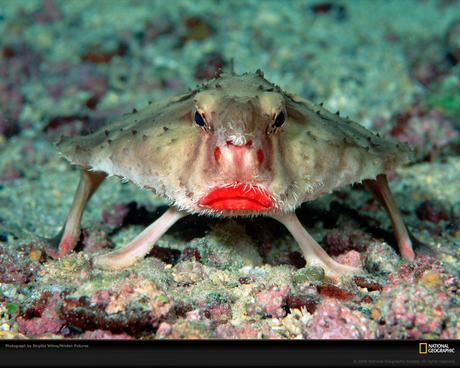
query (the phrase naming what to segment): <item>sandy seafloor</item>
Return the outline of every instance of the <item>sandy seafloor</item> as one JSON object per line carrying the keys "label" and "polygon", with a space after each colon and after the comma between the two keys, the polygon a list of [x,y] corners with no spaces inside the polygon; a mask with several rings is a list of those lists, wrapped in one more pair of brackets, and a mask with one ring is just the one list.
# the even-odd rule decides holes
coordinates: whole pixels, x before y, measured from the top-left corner
{"label": "sandy seafloor", "polygon": [[[0,338],[105,338],[148,339],[165,338],[388,339],[460,339],[459,275],[460,263],[460,1],[92,1],[1,1],[0,13]],[[400,260],[387,216],[362,186],[346,187],[301,207],[297,213],[308,230],[337,261],[363,267],[362,275],[344,278],[336,286],[328,283],[320,269],[306,266],[294,240],[280,224],[268,219],[245,220],[190,217],[181,221],[159,240],[149,256],[126,270],[112,273],[91,268],[90,258],[125,244],[165,210],[165,202],[130,183],[121,183],[115,176],[106,181],[92,199],[84,215],[78,250],[56,261],[43,253],[39,236],[50,237],[60,231],[78,182],[79,171],[57,156],[53,142],[59,137],[88,133],[124,113],[147,106],[148,101],[176,94],[201,82],[233,58],[237,73],[262,69],[269,80],[351,118],[369,128],[408,142],[416,151],[416,161],[390,174],[390,185],[411,232],[420,242],[413,264]]]}

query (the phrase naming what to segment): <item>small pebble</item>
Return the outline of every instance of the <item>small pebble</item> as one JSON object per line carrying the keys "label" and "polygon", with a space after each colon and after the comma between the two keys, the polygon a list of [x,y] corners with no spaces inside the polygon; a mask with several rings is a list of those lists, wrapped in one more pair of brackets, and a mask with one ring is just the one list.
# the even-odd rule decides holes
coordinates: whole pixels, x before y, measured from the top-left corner
{"label": "small pebble", "polygon": [[381,313],[379,309],[377,308],[372,308],[371,311],[371,315],[372,319],[377,320],[379,320],[381,316]]}
{"label": "small pebble", "polygon": [[430,270],[426,270],[428,271],[425,271],[420,279],[420,282],[424,284],[425,286],[429,287],[433,287],[439,285],[442,281],[442,279],[439,273]]}
{"label": "small pebble", "polygon": [[35,261],[39,261],[41,259],[42,253],[41,251],[37,249],[33,249],[30,253],[29,256],[31,260]]}

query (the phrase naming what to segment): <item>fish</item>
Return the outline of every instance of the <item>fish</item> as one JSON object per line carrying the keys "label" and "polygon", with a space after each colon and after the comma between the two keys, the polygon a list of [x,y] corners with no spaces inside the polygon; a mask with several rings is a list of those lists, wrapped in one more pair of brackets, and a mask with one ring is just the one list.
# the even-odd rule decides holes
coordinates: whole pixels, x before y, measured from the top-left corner
{"label": "fish", "polygon": [[415,255],[408,231],[388,184],[387,174],[399,166],[409,163],[415,158],[410,146],[395,139],[376,134],[357,123],[327,110],[323,105],[287,92],[265,78],[263,72],[236,74],[233,70],[220,74],[198,87],[180,95],[155,102],[140,110],[123,116],[92,134],[64,139],[56,144],[60,155],[81,169],[81,177],[68,216],[59,234],[47,243],[46,252],[53,258],[63,257],[73,250],[79,238],[81,217],[87,203],[106,177],[115,176],[149,190],[168,201],[169,209],[125,246],[94,257],[92,261],[94,267],[109,270],[120,270],[131,266],[148,254],[156,242],[172,225],[185,216],[193,214],[216,217],[271,217],[285,226],[299,245],[307,264],[322,267],[327,278],[336,282],[343,276],[356,274],[363,270],[334,261],[307,231],[297,218],[295,210],[301,205],[347,185],[362,182],[381,203],[390,217],[400,253],[407,260],[413,260]]}

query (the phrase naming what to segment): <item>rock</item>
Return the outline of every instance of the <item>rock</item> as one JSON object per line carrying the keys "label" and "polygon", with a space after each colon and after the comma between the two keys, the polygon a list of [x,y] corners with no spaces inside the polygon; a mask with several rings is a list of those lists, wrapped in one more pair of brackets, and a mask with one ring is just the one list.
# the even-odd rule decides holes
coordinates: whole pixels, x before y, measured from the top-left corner
{"label": "rock", "polygon": [[400,261],[400,258],[393,248],[386,243],[382,242],[375,242],[372,244],[370,244],[364,256],[364,263],[365,267],[370,273],[383,274],[388,274],[394,272]]}
{"label": "rock", "polygon": [[375,322],[370,320],[362,313],[358,311],[354,311],[334,299],[324,299],[318,306],[313,316],[305,326],[304,337],[311,339],[373,339],[377,337],[377,326]]}
{"label": "rock", "polygon": [[323,268],[316,266],[307,266],[296,271],[296,272],[293,276],[293,281],[297,284],[301,284],[306,282],[315,281],[323,281],[325,276],[325,273]]}

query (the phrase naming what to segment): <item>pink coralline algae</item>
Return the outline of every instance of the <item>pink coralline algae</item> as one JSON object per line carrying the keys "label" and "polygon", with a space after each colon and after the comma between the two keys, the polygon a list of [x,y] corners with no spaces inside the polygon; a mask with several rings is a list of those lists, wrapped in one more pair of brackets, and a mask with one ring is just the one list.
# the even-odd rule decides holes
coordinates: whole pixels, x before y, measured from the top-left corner
{"label": "pink coralline algae", "polygon": [[105,330],[99,330],[101,329],[92,331],[87,331],[83,334],[82,338],[85,339],[112,339],[125,340],[132,339],[132,337],[125,333],[118,334],[114,334],[109,331]]}
{"label": "pink coralline algae", "polygon": [[88,92],[93,96],[100,98],[106,93],[108,86],[108,79],[96,66],[90,63],[85,63],[75,66],[66,61],[58,63],[56,62],[50,62],[45,65],[44,70],[50,77],[46,85],[47,90],[50,96],[56,99],[62,98],[70,94],[74,93],[77,88]]}
{"label": "pink coralline algae", "polygon": [[304,334],[304,338],[315,339],[373,339],[377,337],[377,326],[375,322],[370,320],[361,312],[352,310],[338,301],[334,299],[327,298],[321,302],[313,315],[312,319],[307,322]]}
{"label": "pink coralline algae", "polygon": [[17,90],[12,86],[5,85],[4,83],[0,82],[0,109],[1,107],[0,116],[0,134],[7,138],[17,134],[20,130],[18,123],[18,121],[23,102],[23,98]]}
{"label": "pink coralline algae", "polygon": [[453,122],[440,111],[433,109],[430,110],[419,105],[413,105],[397,113],[393,118],[394,124],[390,134],[413,147],[423,155],[435,150],[448,143],[458,139],[458,134],[453,125]]}
{"label": "pink coralline algae", "polygon": [[417,215],[421,220],[428,221],[438,224],[442,220],[449,220],[449,214],[445,208],[441,204],[437,202],[427,200],[422,202],[416,211]]}
{"label": "pink coralline algae", "polygon": [[323,246],[329,254],[336,256],[344,253],[348,251],[353,250],[360,252],[365,250],[369,239],[369,235],[362,231],[358,229],[354,229],[349,227],[344,227],[342,230],[334,229],[328,232],[322,242]]}
{"label": "pink coralline algae", "polygon": [[351,250],[343,254],[342,254],[336,257],[336,261],[342,264],[348,265],[354,267],[362,267],[362,262],[361,253],[355,250]]}
{"label": "pink coralline algae", "polygon": [[382,328],[386,338],[405,339],[437,338],[444,337],[457,338],[449,333],[445,337],[444,326],[448,320],[447,313],[448,309],[452,308],[449,296],[446,292],[429,290],[425,287],[418,285],[409,285],[390,290],[385,289],[378,304],[381,308],[387,310],[383,317],[386,324]]}
{"label": "pink coralline algae", "polygon": [[61,20],[65,17],[55,1],[51,0],[44,0],[39,10],[31,14],[32,19],[37,22],[42,23],[50,23]]}
{"label": "pink coralline algae", "polygon": [[390,284],[394,285],[398,285],[408,283],[412,284],[416,282],[424,272],[430,270],[439,274],[440,275],[447,275],[446,271],[439,261],[437,261],[433,258],[421,254],[416,256],[415,263],[406,263],[401,265],[397,268],[395,272],[390,275],[388,280]]}
{"label": "pink coralline algae", "polygon": [[206,319],[202,320],[200,317],[196,319],[192,318],[185,319],[181,318],[172,324],[167,322],[163,322],[160,324],[156,333],[156,337],[162,339],[195,339],[216,338],[215,333],[212,327],[212,322]]}
{"label": "pink coralline algae", "polygon": [[290,290],[289,287],[285,286],[284,287],[272,286],[272,287],[257,292],[255,297],[256,301],[255,310],[258,311],[260,310],[263,314],[278,318],[283,317],[287,314],[283,306],[288,295]]}
{"label": "pink coralline algae", "polygon": [[102,215],[102,220],[109,228],[114,229],[121,227],[124,223],[126,217],[130,210],[129,205],[124,203],[119,203],[114,205],[109,209],[103,210]]}
{"label": "pink coralline algae", "polygon": [[265,322],[256,323],[256,324],[245,322],[240,325],[235,326],[229,323],[220,325],[217,328],[217,337],[223,339],[254,339],[258,338],[273,339],[279,339],[282,337],[272,330],[270,326]]}
{"label": "pink coralline algae", "polygon": [[107,232],[100,228],[94,228],[90,229],[82,229],[80,238],[81,244],[85,252],[92,253],[96,252],[109,246],[110,242],[107,238]]}
{"label": "pink coralline algae", "polygon": [[116,334],[125,333],[136,336],[144,332],[155,331],[159,325],[170,313],[172,302],[169,297],[160,291],[154,283],[139,276],[134,275],[121,282],[115,287],[108,289],[101,289],[94,292],[91,297],[70,295],[64,298],[59,309],[59,316],[69,324],[84,330],[106,330]]}
{"label": "pink coralline algae", "polygon": [[194,259],[199,262],[200,260],[201,262],[201,255],[198,249],[194,247],[188,247],[184,249],[182,253],[182,259],[185,260],[189,260]]}
{"label": "pink coralline algae", "polygon": [[21,178],[24,174],[19,170],[11,166],[7,166],[3,171],[0,171],[0,182],[5,182]]}
{"label": "pink coralline algae", "polygon": [[18,248],[14,249],[10,247],[0,245],[0,282],[3,283],[27,284],[28,282],[33,281],[40,267],[39,263],[33,260],[29,257],[30,247],[29,245],[24,245]]}
{"label": "pink coralline algae", "polygon": [[[442,42],[438,37],[432,37],[434,38],[419,41],[415,44],[409,44],[406,51],[406,55],[408,62],[409,70],[411,77],[418,81],[422,86],[427,86],[434,82],[447,73],[449,69],[449,62],[445,56],[447,53],[445,47]],[[424,50],[423,54],[417,51],[422,49]]]}
{"label": "pink coralline algae", "polygon": [[36,336],[47,333],[51,333],[58,334],[65,323],[59,316],[56,310],[57,304],[59,300],[59,293],[44,292],[40,299],[33,303],[32,306],[27,309],[25,313],[17,318],[18,331],[28,336]]}
{"label": "pink coralline algae", "polygon": [[210,307],[205,310],[204,315],[205,317],[215,321],[218,323],[223,323],[231,319],[232,317],[232,312],[231,308],[227,305],[222,303],[217,303],[210,306]]}
{"label": "pink coralline algae", "polygon": [[29,82],[29,79],[39,75],[39,68],[42,59],[40,54],[33,48],[29,45],[23,42],[19,42],[13,44],[5,45],[0,52],[0,134],[7,138],[19,133],[24,126],[25,122],[21,121],[20,116],[23,109],[25,100],[21,87]]}
{"label": "pink coralline algae", "polygon": [[214,77],[226,64],[226,62],[222,55],[218,53],[210,53],[212,54],[206,55],[204,59],[200,61],[195,71],[195,78],[198,80],[206,80]]}
{"label": "pink coralline algae", "polygon": [[380,322],[380,328],[385,338],[404,339],[447,338],[457,339],[460,337],[458,328],[459,322],[460,309],[450,294],[458,291],[458,286],[453,282],[453,278],[441,267],[439,263],[428,257],[420,257],[413,266],[404,265],[399,268],[397,273],[390,276],[388,284],[384,287],[381,295],[374,307],[374,314]]}

